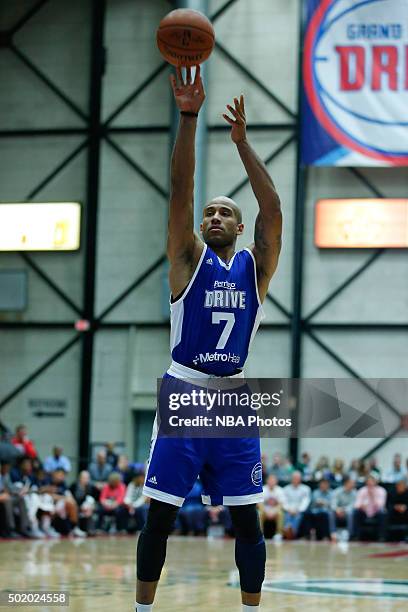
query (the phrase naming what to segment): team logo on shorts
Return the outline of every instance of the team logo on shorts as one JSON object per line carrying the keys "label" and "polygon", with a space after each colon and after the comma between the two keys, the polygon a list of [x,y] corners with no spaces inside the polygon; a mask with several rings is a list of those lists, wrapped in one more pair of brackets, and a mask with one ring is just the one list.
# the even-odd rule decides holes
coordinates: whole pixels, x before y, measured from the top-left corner
{"label": "team logo on shorts", "polygon": [[251,479],[254,485],[258,486],[262,485],[262,462],[257,462],[251,472]]}
{"label": "team logo on shorts", "polygon": [[408,0],[321,0],[310,20],[305,39],[303,74],[304,86],[308,102],[318,123],[331,138],[339,144],[338,154],[357,153],[380,162],[396,165],[408,165]]}

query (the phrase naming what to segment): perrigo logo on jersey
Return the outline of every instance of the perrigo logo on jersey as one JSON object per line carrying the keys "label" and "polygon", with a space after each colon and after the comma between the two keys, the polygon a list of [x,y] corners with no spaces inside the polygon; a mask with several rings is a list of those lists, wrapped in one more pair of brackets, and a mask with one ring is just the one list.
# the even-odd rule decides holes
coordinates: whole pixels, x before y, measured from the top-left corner
{"label": "perrigo logo on jersey", "polygon": [[339,145],[331,154],[331,161],[327,165],[408,165],[408,0],[308,0],[314,11],[310,18],[305,36],[303,74],[303,84],[308,103],[315,119],[326,134],[326,141],[332,140]]}

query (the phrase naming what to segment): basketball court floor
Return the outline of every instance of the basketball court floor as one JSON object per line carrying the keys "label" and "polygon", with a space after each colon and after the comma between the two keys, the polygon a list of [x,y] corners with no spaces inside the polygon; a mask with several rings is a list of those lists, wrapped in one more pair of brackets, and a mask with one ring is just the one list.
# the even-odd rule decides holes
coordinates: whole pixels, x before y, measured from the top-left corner
{"label": "basketball court floor", "polygon": [[[267,572],[261,609],[265,611],[294,612],[300,609],[305,612],[343,611],[401,612],[408,610],[408,545],[376,544],[337,544],[306,542],[284,542],[280,545],[269,542],[267,546]],[[0,577],[1,589],[66,590],[70,592],[69,612],[107,611],[124,612],[133,611],[136,537],[107,537],[86,540],[36,541],[5,541],[0,543]],[[225,612],[240,611],[240,597],[234,565],[234,542],[230,540],[211,540],[200,538],[172,537],[169,542],[167,562],[155,605],[156,612],[179,612],[186,610],[210,612],[221,609]],[[25,610],[39,611],[38,607],[24,606]],[[43,611],[68,608],[41,607]]]}

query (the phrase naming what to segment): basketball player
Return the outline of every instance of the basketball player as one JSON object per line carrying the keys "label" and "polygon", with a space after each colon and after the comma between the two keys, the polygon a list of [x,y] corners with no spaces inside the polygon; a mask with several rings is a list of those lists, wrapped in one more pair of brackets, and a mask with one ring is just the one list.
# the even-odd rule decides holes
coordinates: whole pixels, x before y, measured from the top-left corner
{"label": "basketball player", "polygon": [[[234,106],[228,105],[224,118],[231,126],[231,138],[237,149],[259,205],[259,212],[256,221],[254,243],[246,249],[235,252],[236,238],[243,233],[241,211],[234,201],[224,196],[216,197],[204,207],[200,238],[193,230],[193,194],[195,163],[195,139],[197,116],[206,97],[198,65],[193,79],[189,68],[184,79],[180,68],[171,78],[173,94],[181,116],[171,164],[171,188],[167,253],[170,264],[169,278],[171,293],[171,348],[173,361],[165,377],[199,379],[208,380],[209,376],[241,377],[249,345],[263,316],[262,305],[271,278],[277,266],[281,243],[282,220],[279,197],[264,164],[247,141],[244,97],[234,98]],[[140,612],[150,612],[165,558],[167,539],[172,530],[178,510],[199,475],[204,487],[203,501],[208,504],[229,506],[236,537],[235,558],[240,576],[243,611],[256,612],[259,608],[266,558],[265,543],[260,527],[256,504],[263,501],[261,471],[260,440],[253,438],[217,439],[165,438],[154,435],[143,493],[152,499],[147,520],[138,540],[136,610]],[[206,359],[206,353],[213,355],[211,360]]]}

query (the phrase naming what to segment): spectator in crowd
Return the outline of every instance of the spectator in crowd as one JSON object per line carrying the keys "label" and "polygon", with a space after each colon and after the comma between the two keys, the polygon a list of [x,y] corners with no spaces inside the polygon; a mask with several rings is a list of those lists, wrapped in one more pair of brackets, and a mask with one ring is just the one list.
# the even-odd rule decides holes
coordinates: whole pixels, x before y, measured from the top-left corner
{"label": "spectator in crowd", "polygon": [[383,480],[384,483],[395,483],[406,476],[405,470],[402,464],[402,457],[400,453],[395,453],[393,460],[392,468],[385,473]]}
{"label": "spectator in crowd", "polygon": [[132,479],[133,474],[133,470],[129,464],[129,458],[123,454],[119,456],[116,468],[114,468],[114,471],[120,474],[122,481],[127,486]]}
{"label": "spectator in crowd", "polygon": [[193,534],[196,535],[201,535],[205,534],[208,515],[206,510],[202,502],[202,498],[203,488],[200,480],[197,480],[192,489],[187,496],[178,514],[178,518],[176,527],[179,527],[181,535]]}
{"label": "spectator in crowd", "polygon": [[380,541],[385,541],[386,511],[386,500],[387,494],[385,489],[378,485],[376,474],[372,474],[367,477],[365,485],[357,491],[355,506],[353,517],[354,537],[359,540],[361,537],[361,531],[368,518],[377,528]]}
{"label": "spectator in crowd", "polygon": [[124,501],[126,490],[126,486],[121,480],[120,474],[116,472],[109,473],[108,483],[105,483],[101,491],[99,501],[100,501],[98,527],[103,529],[104,517],[110,517],[114,520],[108,532],[114,535],[114,533],[126,531],[127,527],[127,517],[128,513]]}
{"label": "spectator in crowd", "polygon": [[401,531],[405,537],[408,537],[408,532],[407,528],[408,522],[408,493],[407,480],[404,478],[400,478],[395,484],[392,490],[389,492],[387,501],[388,513],[388,524],[398,535]]}
{"label": "spectator in crowd", "polygon": [[311,529],[315,529],[317,541],[326,538],[335,539],[335,528],[331,509],[332,497],[332,492],[330,488],[330,483],[328,479],[322,478],[319,483],[319,487],[313,491],[310,505],[308,510],[306,513],[306,530],[308,533]]}
{"label": "spectator in crowd", "polygon": [[27,429],[25,425],[18,425],[15,431],[15,435],[11,441],[14,446],[25,456],[29,458],[33,459],[37,457],[37,452],[35,448],[34,443],[28,438]]}
{"label": "spectator in crowd", "polygon": [[276,540],[281,540],[283,533],[283,513],[284,495],[283,490],[278,484],[277,477],[272,473],[268,478],[266,484],[263,488],[264,498],[264,503],[259,505],[260,520],[262,529],[265,537],[269,537],[270,532],[273,531]]}
{"label": "spectator in crowd", "polygon": [[315,468],[313,475],[313,479],[318,482],[322,479],[329,479],[331,473],[329,464],[329,460],[327,456],[321,456],[318,461]]}
{"label": "spectator in crowd", "polygon": [[342,484],[344,479],[345,474],[344,465],[344,461],[340,458],[336,458],[333,463],[333,467],[331,472],[329,476],[330,480],[330,484],[335,487],[336,487]]}
{"label": "spectator in crowd", "polygon": [[369,462],[366,460],[361,460],[363,459],[359,460],[358,459],[357,468],[357,476],[356,481],[358,485],[361,485],[365,483],[370,474],[369,467]]}
{"label": "spectator in crowd", "polygon": [[88,471],[84,470],[79,473],[78,479],[71,485],[70,489],[71,493],[77,504],[79,511],[79,528],[89,535],[93,535],[94,531],[93,516],[96,506],[96,500],[99,496],[99,491],[91,483],[90,475]]}
{"label": "spectator in crowd", "polygon": [[283,459],[281,454],[279,453],[274,453],[273,457],[272,458],[271,469],[270,467],[269,473],[275,475],[278,481],[280,480],[280,477],[282,473],[282,469]]}
{"label": "spectator in crowd", "polygon": [[311,488],[301,482],[301,474],[298,470],[292,473],[291,483],[283,488],[284,496],[283,508],[284,510],[284,534],[287,539],[292,539],[299,534],[300,529],[304,514],[310,504],[311,498]]}
{"label": "spectator in crowd", "polygon": [[43,467],[46,472],[50,474],[56,470],[61,469],[67,474],[71,471],[71,464],[68,458],[63,455],[63,448],[60,446],[54,446],[52,454],[46,458],[44,462]]}
{"label": "spectator in crowd", "polygon": [[342,486],[337,488],[333,493],[332,502],[331,506],[333,511],[334,526],[342,526],[347,528],[349,538],[353,533],[353,514],[356,497],[355,481],[346,475]]}
{"label": "spectator in crowd", "polygon": [[146,521],[149,504],[148,498],[143,495],[143,490],[145,474],[142,470],[133,471],[133,476],[131,481],[127,487],[125,495],[124,502],[127,508],[130,520],[130,523],[134,522],[134,527],[129,527],[129,531],[140,531],[143,527]]}
{"label": "spectator in crowd", "polygon": [[[38,491],[39,487],[39,483],[38,479],[34,473],[33,465],[37,460],[23,457],[11,471],[10,476],[14,488],[19,491],[24,498],[27,509],[31,533],[31,537],[40,539],[46,537],[46,533],[39,528],[39,511],[47,509],[51,504],[53,511],[54,505],[45,497],[45,501]],[[47,523],[48,519],[45,512],[44,517]],[[43,509],[43,501],[45,505]]]}
{"label": "spectator in crowd", "polygon": [[273,457],[270,473],[275,475],[279,483],[280,482],[289,482],[294,469],[290,461],[287,457],[283,457],[280,453],[275,453]]}
{"label": "spectator in crowd", "polygon": [[13,483],[19,482],[29,487],[34,484],[37,484],[36,479],[33,472],[33,461],[28,458],[23,456],[11,470],[10,473],[10,478]]}
{"label": "spectator in crowd", "polygon": [[118,461],[118,454],[114,452],[114,448],[115,446],[113,442],[109,442],[105,444],[106,456],[106,460],[107,462],[113,469],[116,468]]}
{"label": "spectator in crowd", "polygon": [[377,459],[374,455],[368,459],[368,465],[369,473],[376,473],[379,482],[381,479],[381,471],[377,463]]}
{"label": "spectator in crowd", "polygon": [[228,507],[220,505],[218,506],[213,506],[205,505],[206,519],[206,528],[207,536],[211,537],[211,533],[218,537],[218,529],[221,529],[220,535],[225,534],[232,535],[233,531],[231,517]]}
{"label": "spectator in crowd", "polygon": [[54,523],[57,528],[57,532],[66,535],[71,534],[76,537],[85,537],[86,533],[78,526],[79,520],[78,506],[65,481],[66,476],[65,472],[61,467],[52,472],[52,474],[45,478],[40,488],[40,493],[48,495],[54,504],[54,514],[53,512]]}
{"label": "spectator in crowd", "polygon": [[0,521],[0,532],[3,537],[16,538],[19,534],[26,537],[31,537],[31,533],[29,527],[29,520],[23,496],[18,491],[14,489],[9,473],[11,467],[9,463],[3,462],[0,469],[0,505],[4,519]]}
{"label": "spectator in crowd", "polygon": [[105,485],[112,470],[112,466],[107,462],[106,457],[106,453],[103,449],[96,454],[96,460],[90,464],[89,469],[90,476],[93,483],[98,489],[98,490],[102,490]]}
{"label": "spectator in crowd", "polygon": [[347,474],[349,478],[350,478],[355,482],[357,483],[358,475],[359,462],[357,459],[353,459],[350,464],[350,467]]}
{"label": "spectator in crowd", "polygon": [[311,457],[309,453],[303,452],[301,456],[301,460],[297,464],[296,469],[302,473],[302,478],[303,482],[308,482],[313,480],[313,471],[311,465]]}

